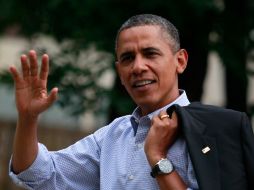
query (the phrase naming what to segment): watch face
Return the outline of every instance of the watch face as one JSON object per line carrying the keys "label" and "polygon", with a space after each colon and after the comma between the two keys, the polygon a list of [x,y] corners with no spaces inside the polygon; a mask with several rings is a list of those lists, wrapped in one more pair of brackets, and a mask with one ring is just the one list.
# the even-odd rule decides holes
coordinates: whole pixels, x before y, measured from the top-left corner
{"label": "watch face", "polygon": [[162,159],[162,161],[161,159],[159,163],[158,163],[160,171],[163,173],[169,173],[173,170],[173,166],[171,162],[167,159]]}

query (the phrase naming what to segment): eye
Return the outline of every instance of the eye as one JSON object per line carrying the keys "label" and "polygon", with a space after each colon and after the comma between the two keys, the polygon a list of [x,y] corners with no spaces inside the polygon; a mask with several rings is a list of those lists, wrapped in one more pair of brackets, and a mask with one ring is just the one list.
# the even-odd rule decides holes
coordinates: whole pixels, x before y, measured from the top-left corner
{"label": "eye", "polygon": [[149,47],[144,49],[143,50],[143,55],[147,58],[151,58],[149,59],[154,58],[155,58],[160,55],[161,55],[160,49],[159,51],[157,48]]}
{"label": "eye", "polygon": [[147,58],[153,58],[157,56],[158,54],[156,52],[152,51],[149,51],[144,53]]}
{"label": "eye", "polygon": [[131,54],[124,54],[126,55],[122,55],[120,58],[120,63],[125,63],[130,62],[135,59],[135,56]]}

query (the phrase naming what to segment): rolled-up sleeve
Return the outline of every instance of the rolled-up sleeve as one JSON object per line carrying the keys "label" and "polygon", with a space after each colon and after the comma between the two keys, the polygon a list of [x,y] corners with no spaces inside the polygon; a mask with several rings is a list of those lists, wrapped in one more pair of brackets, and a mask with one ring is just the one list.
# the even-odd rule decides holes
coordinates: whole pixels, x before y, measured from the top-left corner
{"label": "rolled-up sleeve", "polygon": [[49,178],[52,171],[52,167],[51,160],[47,153],[48,151],[46,147],[42,144],[39,143],[39,147],[37,156],[35,160],[29,168],[28,168],[24,171],[18,174],[15,174],[12,170],[12,159],[10,160],[9,167],[9,175],[15,184],[16,184],[27,189],[32,189],[33,185],[37,185],[41,182],[44,181]]}
{"label": "rolled-up sleeve", "polygon": [[27,189],[35,189],[39,190],[42,189],[53,190],[60,189],[58,190],[69,189],[82,189],[85,187],[92,190],[99,189],[99,175],[100,177],[99,168],[99,150],[100,150],[93,134],[92,134],[80,140],[74,144],[64,149],[57,151],[48,151],[46,147],[42,144],[39,144],[39,150],[36,158],[32,165],[24,171],[18,174],[13,173],[11,165],[12,161],[10,159],[9,170],[9,174],[14,183]]}

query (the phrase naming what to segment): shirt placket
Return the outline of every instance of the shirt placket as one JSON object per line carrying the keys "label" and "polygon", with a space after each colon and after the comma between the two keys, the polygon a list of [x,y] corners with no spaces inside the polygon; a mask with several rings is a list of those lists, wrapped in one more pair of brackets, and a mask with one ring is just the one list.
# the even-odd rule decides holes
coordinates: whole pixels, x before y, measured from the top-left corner
{"label": "shirt placket", "polygon": [[[129,184],[134,183],[137,177],[138,171],[139,173],[141,169],[144,169],[142,165],[142,164],[145,165],[144,162],[147,163],[146,158],[144,155],[144,142],[150,127],[150,122],[151,124],[149,117],[146,116],[146,117],[141,118],[138,122],[138,120],[135,121],[138,126],[137,129],[137,131],[134,137],[132,142],[131,142],[129,158],[128,160],[129,162],[127,172],[127,184]],[[142,156],[142,163],[140,163],[141,158]]]}

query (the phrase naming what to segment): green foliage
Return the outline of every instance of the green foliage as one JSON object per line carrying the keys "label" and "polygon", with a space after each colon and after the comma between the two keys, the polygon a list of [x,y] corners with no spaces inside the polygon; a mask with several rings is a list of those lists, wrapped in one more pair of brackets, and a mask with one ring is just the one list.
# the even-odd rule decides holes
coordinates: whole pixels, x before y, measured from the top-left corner
{"label": "green foliage", "polygon": [[[207,0],[203,1],[197,0],[185,0],[171,1],[159,0],[155,1],[151,0],[142,0],[138,1],[130,0],[124,0],[120,1],[116,0],[57,0],[35,1],[29,0],[27,1],[15,0],[2,1],[0,3],[1,10],[0,17],[0,32],[4,32],[6,28],[17,24],[20,28],[20,33],[30,38],[37,33],[44,33],[52,36],[60,42],[70,38],[73,42],[74,46],[63,49],[61,53],[52,57],[51,72],[49,79],[50,83],[50,87],[55,86],[59,86],[63,96],[60,97],[60,103],[63,107],[69,105],[74,114],[78,114],[89,108],[100,109],[96,106],[103,103],[109,95],[111,98],[111,109],[122,114],[129,113],[133,106],[130,99],[122,93],[122,89],[116,86],[111,93],[97,85],[95,80],[106,70],[115,66],[111,58],[112,65],[108,65],[103,62],[104,56],[93,64],[101,66],[95,73],[91,73],[90,68],[80,68],[76,63],[81,51],[88,49],[91,44],[95,44],[97,50],[102,50],[114,54],[114,42],[116,33],[121,24],[128,18],[133,15],[143,13],[151,13],[160,15],[167,18],[173,22],[186,37],[192,38],[194,34],[190,31],[195,31],[195,36],[199,36],[196,46],[207,46],[207,39],[206,35],[215,30],[221,35],[220,31],[224,31],[222,23],[229,22],[231,18],[229,17],[225,20],[219,18],[219,8],[214,4],[214,0]],[[66,77],[73,74],[75,79],[84,77],[88,81],[82,84],[73,79],[67,82]],[[253,17],[249,17],[247,21],[249,29],[253,27]],[[0,81],[10,82],[6,74],[1,75]],[[249,13],[253,14],[253,1],[248,1],[251,4]],[[230,32],[238,36],[233,28]],[[93,93],[89,94],[92,88]],[[59,64],[59,59],[63,61]],[[67,59],[68,56],[73,59]],[[221,49],[218,46],[217,50]],[[225,56],[231,56],[230,54]]]}
{"label": "green foliage", "polygon": [[3,83],[9,84],[9,85],[13,83],[13,81],[11,76],[9,72],[5,70],[1,72],[0,75],[0,82]]}
{"label": "green foliage", "polygon": [[[78,51],[73,53],[72,49],[68,49],[64,50],[57,55],[53,57],[51,64],[51,69],[49,77],[49,89],[53,88],[54,86],[58,86],[60,94],[58,102],[61,106],[69,108],[71,113],[77,116],[83,112],[88,109],[97,113],[107,111],[104,109],[108,108],[107,98],[109,95],[109,89],[100,85],[98,80],[106,71],[111,70],[110,62],[111,56],[107,54],[103,53],[96,53],[96,58],[90,61],[86,60],[87,61],[77,60],[81,58],[79,57],[87,58],[89,57],[81,54],[95,54],[94,50],[90,51],[86,49],[87,52]],[[77,50],[76,48],[73,49]],[[79,64],[77,63],[82,62]]]}

